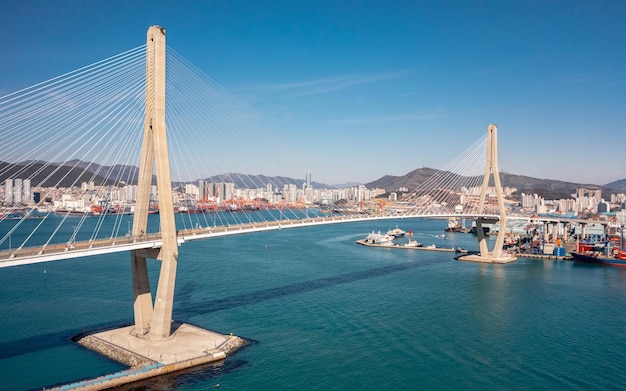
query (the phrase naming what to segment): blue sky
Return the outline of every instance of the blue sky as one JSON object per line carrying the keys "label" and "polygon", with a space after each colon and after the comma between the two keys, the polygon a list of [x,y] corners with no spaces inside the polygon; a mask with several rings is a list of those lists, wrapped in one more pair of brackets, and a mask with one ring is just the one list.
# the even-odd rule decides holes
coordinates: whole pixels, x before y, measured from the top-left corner
{"label": "blue sky", "polygon": [[500,144],[500,170],[517,174],[599,185],[626,177],[626,1],[310,1],[21,1],[5,0],[0,3],[0,96],[143,44],[147,27],[156,23],[168,29],[168,45],[287,134],[302,157],[293,171],[312,174],[314,180],[331,184],[351,181],[370,182],[386,174],[402,175],[422,166],[441,168],[486,132],[488,123],[498,124]]}

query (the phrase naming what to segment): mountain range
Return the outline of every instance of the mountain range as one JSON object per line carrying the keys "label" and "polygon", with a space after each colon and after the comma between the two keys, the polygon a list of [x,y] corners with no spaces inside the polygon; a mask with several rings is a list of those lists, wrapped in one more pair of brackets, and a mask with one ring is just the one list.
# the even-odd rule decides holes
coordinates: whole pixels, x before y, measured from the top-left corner
{"label": "mountain range", "polygon": [[[9,178],[30,178],[33,186],[40,183],[44,186],[58,186],[62,187],[79,186],[83,182],[93,181],[96,185],[116,185],[120,183],[137,184],[138,167],[129,165],[103,166],[78,160],[61,163],[49,163],[41,161],[27,161],[14,164],[0,161],[0,184]],[[596,188],[601,188],[606,195],[612,192],[626,192],[626,178],[602,185],[576,183],[547,179],[542,179],[502,172],[500,175],[502,186],[518,188],[518,193],[537,194],[547,199],[570,198],[579,187]],[[305,180],[279,176],[273,177],[262,175],[248,175],[236,173],[226,173],[219,175],[203,178],[207,183],[233,182],[237,188],[256,188],[263,187],[270,183],[277,189],[289,183],[301,188]],[[374,181],[364,184],[368,188],[383,188],[387,193],[397,191],[401,188],[414,189],[426,180],[436,174],[440,170],[425,167],[414,170],[402,176],[396,176],[386,175]],[[329,185],[317,182],[312,182],[313,188],[344,188],[358,185],[358,183],[351,183],[339,185]],[[189,182],[173,182],[174,186],[184,185]],[[197,184],[197,179],[192,182]]]}
{"label": "mountain range", "polygon": [[[0,184],[9,178],[30,178],[33,186],[40,184],[44,187],[56,186],[61,187],[79,186],[83,182],[93,181],[97,186],[107,186],[121,184],[136,184],[138,177],[138,167],[127,165],[101,166],[95,163],[84,162],[79,160],[73,160],[68,162],[58,163],[50,163],[42,161],[24,161],[16,164],[0,161]],[[233,182],[237,188],[259,188],[271,183],[275,189],[291,184],[301,188],[305,180],[279,176],[271,177],[263,175],[249,175],[237,173],[226,173],[201,179],[208,183]],[[333,188],[333,186],[318,182],[312,182],[313,188]],[[193,181],[179,182],[173,182],[173,186],[180,186],[191,182],[198,183],[197,179]],[[156,179],[154,175],[152,183],[156,184]]]}
{"label": "mountain range", "polygon": [[[612,192],[626,192],[626,179],[619,180],[603,185],[577,183],[546,179],[542,179],[502,172],[501,171],[500,178],[502,186],[516,188],[518,194],[524,193],[529,194],[537,194],[547,199],[553,199],[570,198],[572,194],[576,193],[576,189],[581,187],[590,188],[601,188],[604,194],[609,194]],[[439,170],[428,168],[420,168],[410,172],[403,176],[392,176],[388,175],[364,185],[369,188],[384,188],[387,192],[396,191],[401,188],[414,189],[424,181],[440,171]]]}

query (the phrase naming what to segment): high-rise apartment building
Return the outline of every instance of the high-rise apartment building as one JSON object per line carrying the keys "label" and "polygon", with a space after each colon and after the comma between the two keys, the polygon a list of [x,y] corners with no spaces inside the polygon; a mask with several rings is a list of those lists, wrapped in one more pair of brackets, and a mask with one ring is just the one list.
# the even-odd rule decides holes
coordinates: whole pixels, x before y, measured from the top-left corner
{"label": "high-rise apartment building", "polygon": [[198,200],[202,201],[205,200],[205,181],[201,179],[198,182]]}
{"label": "high-rise apartment building", "polygon": [[10,204],[14,203],[13,202],[13,179],[8,177],[5,181],[5,203]]}
{"label": "high-rise apartment building", "polygon": [[28,203],[33,201],[32,200],[31,181],[30,179],[24,179],[23,182],[23,201]]}
{"label": "high-rise apartment building", "polygon": [[13,202],[16,204],[23,202],[23,183],[22,179],[17,178],[19,179],[14,179],[13,190],[14,194],[13,195]]}

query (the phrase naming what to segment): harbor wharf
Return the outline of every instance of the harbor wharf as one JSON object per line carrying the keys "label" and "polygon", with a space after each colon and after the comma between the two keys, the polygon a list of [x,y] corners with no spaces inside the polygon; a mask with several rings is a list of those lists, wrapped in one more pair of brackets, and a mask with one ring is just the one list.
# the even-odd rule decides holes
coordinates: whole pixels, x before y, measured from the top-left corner
{"label": "harbor wharf", "polygon": [[103,390],[147,379],[153,377],[180,371],[223,360],[229,355],[248,343],[244,339],[232,335],[225,335],[183,323],[175,323],[172,327],[174,331],[168,339],[156,341],[137,335],[133,332],[134,326],[123,327],[75,337],[75,341],[86,348],[93,350],[113,360],[128,366],[130,368],[115,373],[51,388],[55,390]]}
{"label": "harbor wharf", "polygon": [[467,254],[468,250],[457,248],[449,248],[426,246],[406,246],[398,244],[381,244],[369,243],[365,240],[358,240],[355,242],[361,245],[372,247],[391,248],[407,249],[414,250],[425,250],[429,251],[450,252]]}
{"label": "harbor wharf", "polygon": [[537,254],[527,253],[518,253],[517,256],[523,258],[550,260],[571,260],[573,259],[571,255],[562,255],[564,256],[556,255]]}
{"label": "harbor wharf", "polygon": [[[463,258],[464,255],[471,255],[469,250],[457,248],[448,248],[425,246],[406,246],[398,244],[379,244],[369,243],[365,240],[356,240],[358,244],[371,247],[404,249],[449,252],[460,253],[460,255],[454,259],[466,261],[471,261],[473,259]],[[527,253],[516,253],[516,256],[524,258],[548,260],[572,260],[571,255],[563,255],[563,256]],[[492,263],[509,263],[507,262],[498,262],[496,261]]]}

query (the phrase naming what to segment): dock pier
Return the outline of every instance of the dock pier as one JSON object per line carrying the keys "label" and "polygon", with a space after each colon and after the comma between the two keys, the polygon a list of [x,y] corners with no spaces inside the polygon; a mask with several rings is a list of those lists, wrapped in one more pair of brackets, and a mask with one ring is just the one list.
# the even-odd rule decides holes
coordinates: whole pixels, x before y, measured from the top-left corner
{"label": "dock pier", "polygon": [[413,250],[425,250],[429,251],[450,252],[466,254],[468,253],[468,250],[457,248],[449,248],[425,246],[406,246],[398,244],[380,244],[370,243],[363,239],[362,240],[358,240],[355,242],[361,245],[372,247],[389,248],[397,248]]}

